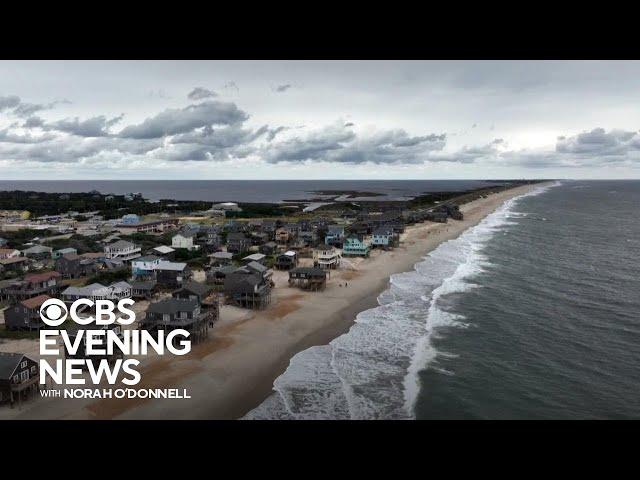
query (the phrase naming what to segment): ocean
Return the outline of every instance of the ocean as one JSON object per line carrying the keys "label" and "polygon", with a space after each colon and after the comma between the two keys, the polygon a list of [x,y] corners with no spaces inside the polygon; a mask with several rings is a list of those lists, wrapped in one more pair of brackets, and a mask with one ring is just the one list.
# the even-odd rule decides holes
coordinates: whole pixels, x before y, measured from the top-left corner
{"label": "ocean", "polygon": [[125,180],[68,180],[58,181],[36,180],[2,180],[0,184],[0,191],[22,190],[55,193],[78,193],[96,190],[104,194],[115,194],[120,195],[132,192],[140,192],[147,200],[158,200],[165,199],[221,202],[225,201],[255,203],[276,203],[285,200],[303,200],[322,197],[314,191],[338,190],[347,191],[372,192],[383,195],[369,198],[372,200],[401,200],[414,197],[423,193],[438,191],[458,191],[492,185],[499,183],[479,180],[262,180],[258,181],[238,180],[145,180],[141,181]]}
{"label": "ocean", "polygon": [[379,306],[360,313],[350,331],[325,346],[311,347],[293,357],[287,370],[274,382],[274,392],[265,402],[244,417],[252,419],[639,419],[640,415],[640,181],[562,181],[511,200],[456,239],[440,244],[409,272],[391,276],[390,287],[378,297]]}

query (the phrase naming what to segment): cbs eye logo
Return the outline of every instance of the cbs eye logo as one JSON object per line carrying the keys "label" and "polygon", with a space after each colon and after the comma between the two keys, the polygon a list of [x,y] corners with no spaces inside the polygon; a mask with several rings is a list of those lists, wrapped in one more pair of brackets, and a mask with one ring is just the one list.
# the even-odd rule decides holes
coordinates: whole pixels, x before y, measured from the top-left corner
{"label": "cbs eye logo", "polygon": [[41,305],[39,313],[43,322],[48,325],[54,327],[60,326],[66,319],[68,315],[68,310],[64,302],[58,299],[53,298],[48,300],[47,300]]}

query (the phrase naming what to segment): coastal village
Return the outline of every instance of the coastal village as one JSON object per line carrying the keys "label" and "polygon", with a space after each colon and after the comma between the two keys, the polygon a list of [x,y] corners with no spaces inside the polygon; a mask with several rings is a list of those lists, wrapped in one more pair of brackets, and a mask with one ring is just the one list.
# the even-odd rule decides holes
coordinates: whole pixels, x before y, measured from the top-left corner
{"label": "coastal village", "polygon": [[[39,376],[37,359],[31,353],[5,347],[28,339],[37,340],[39,330],[46,328],[39,315],[40,306],[49,298],[58,298],[69,304],[79,298],[120,300],[128,297],[136,301],[137,327],[153,331],[180,328],[188,330],[195,344],[215,339],[215,325],[234,310],[260,310],[277,308],[277,290],[298,289],[318,296],[330,284],[349,289],[347,272],[353,272],[372,255],[382,255],[401,246],[405,228],[416,223],[429,222],[443,223],[462,220],[461,204],[510,187],[504,185],[441,197],[434,196],[419,205],[395,202],[339,203],[314,211],[292,210],[289,215],[265,216],[245,210],[242,204],[230,202],[211,204],[200,210],[182,210],[174,205],[171,212],[155,212],[142,216],[123,207],[121,217],[107,219],[100,211],[74,211],[36,216],[27,210],[0,210],[0,300],[2,307],[0,318],[0,408],[20,408],[38,398]],[[140,194],[132,193],[119,198],[124,202],[148,203]],[[114,196],[91,192],[105,201]]]}

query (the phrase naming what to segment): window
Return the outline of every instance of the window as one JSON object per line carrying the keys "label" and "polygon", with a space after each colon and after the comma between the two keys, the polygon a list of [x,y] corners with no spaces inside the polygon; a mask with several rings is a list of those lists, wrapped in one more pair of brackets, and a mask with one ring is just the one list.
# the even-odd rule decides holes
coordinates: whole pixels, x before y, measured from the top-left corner
{"label": "window", "polygon": [[36,373],[36,367],[35,365],[31,367],[31,373],[34,374]]}
{"label": "window", "polygon": [[20,363],[20,368],[24,369],[25,368],[27,367],[27,361],[24,361]]}
{"label": "window", "polygon": [[170,315],[168,314],[163,314],[163,321],[167,322],[170,321]]}
{"label": "window", "polygon": [[25,381],[28,380],[29,376],[29,372],[28,371],[24,371],[20,373],[20,379],[21,381]]}

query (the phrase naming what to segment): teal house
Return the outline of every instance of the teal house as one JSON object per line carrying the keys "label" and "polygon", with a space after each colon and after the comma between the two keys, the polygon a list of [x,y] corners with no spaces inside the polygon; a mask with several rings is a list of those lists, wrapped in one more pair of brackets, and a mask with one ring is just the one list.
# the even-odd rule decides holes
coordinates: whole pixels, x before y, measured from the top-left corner
{"label": "teal house", "polygon": [[369,256],[370,247],[368,242],[366,242],[363,236],[357,235],[350,235],[344,239],[343,248],[342,252],[343,256]]}

